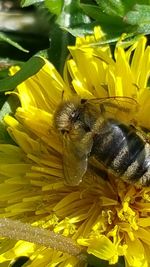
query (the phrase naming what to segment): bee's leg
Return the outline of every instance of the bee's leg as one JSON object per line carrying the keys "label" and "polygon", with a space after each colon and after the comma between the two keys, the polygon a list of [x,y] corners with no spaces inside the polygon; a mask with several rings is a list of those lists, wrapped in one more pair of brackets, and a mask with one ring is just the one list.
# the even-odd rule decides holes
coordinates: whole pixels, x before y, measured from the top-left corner
{"label": "bee's leg", "polygon": [[137,133],[145,143],[149,143],[150,145],[150,135],[145,132],[141,129],[140,130],[139,128]]}
{"label": "bee's leg", "polygon": [[134,131],[144,142],[145,143],[150,143],[150,136],[147,136],[149,135],[145,132],[147,131],[145,131],[139,127],[135,127],[134,125],[130,125],[130,129]]}
{"label": "bee's leg", "polygon": [[93,171],[93,172],[104,180],[108,180],[108,171],[105,167],[104,169],[104,166],[93,157],[92,156],[89,158],[88,167],[89,171]]}
{"label": "bee's leg", "polygon": [[101,102],[100,107],[101,114],[104,114],[105,112],[105,108],[103,102],[102,104]]}

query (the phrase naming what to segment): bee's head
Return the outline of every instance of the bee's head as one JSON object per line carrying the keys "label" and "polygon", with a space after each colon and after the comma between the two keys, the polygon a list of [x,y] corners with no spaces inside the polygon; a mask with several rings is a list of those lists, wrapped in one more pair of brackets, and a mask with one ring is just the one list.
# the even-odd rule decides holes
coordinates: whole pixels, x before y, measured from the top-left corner
{"label": "bee's head", "polygon": [[54,120],[56,129],[62,133],[63,135],[65,132],[69,133],[74,126],[75,128],[75,124],[80,121],[80,117],[81,101],[68,101],[61,104],[56,111],[54,115]]}

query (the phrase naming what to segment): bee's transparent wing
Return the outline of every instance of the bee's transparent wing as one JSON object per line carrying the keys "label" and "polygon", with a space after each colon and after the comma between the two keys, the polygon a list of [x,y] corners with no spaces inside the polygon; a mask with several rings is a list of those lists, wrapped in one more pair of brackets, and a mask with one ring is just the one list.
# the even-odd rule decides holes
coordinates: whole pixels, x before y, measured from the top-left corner
{"label": "bee's transparent wing", "polygon": [[81,182],[82,182],[83,175],[84,175],[87,169],[88,161],[88,154],[90,153],[92,145],[92,139],[86,140],[82,143],[82,140],[75,141],[77,142],[72,142],[72,141],[68,135],[65,135],[63,138],[63,164],[65,180],[67,184],[73,186],[77,185]]}
{"label": "bee's transparent wing", "polygon": [[128,123],[133,120],[134,120],[136,114],[139,107],[137,101],[134,99],[130,97],[126,97],[117,96],[113,97],[99,98],[87,100],[90,104],[94,105],[98,105],[101,113],[102,113],[104,117],[109,118],[113,118],[123,122],[128,122]]}

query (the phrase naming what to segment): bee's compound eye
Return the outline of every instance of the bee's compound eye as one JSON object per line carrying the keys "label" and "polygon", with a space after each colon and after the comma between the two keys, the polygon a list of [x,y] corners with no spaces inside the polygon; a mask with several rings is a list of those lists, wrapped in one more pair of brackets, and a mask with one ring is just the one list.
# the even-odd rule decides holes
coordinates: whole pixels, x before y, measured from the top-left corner
{"label": "bee's compound eye", "polygon": [[87,99],[81,99],[81,104],[82,104],[86,103]]}
{"label": "bee's compound eye", "polygon": [[69,133],[69,131],[65,129],[62,129],[61,132],[62,135],[66,134],[64,133]]}

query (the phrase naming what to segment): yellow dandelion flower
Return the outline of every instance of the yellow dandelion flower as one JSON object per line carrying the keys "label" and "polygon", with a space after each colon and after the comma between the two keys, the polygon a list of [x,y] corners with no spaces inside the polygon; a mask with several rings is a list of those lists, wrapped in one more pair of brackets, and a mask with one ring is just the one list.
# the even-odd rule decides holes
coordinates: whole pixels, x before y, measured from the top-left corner
{"label": "yellow dandelion flower", "polygon": [[[150,70],[150,47],[146,45],[146,38],[142,37],[127,49],[118,44],[113,55],[108,45],[98,46],[89,45],[102,37],[102,32],[96,28],[94,37],[77,38],[76,45],[69,48],[72,57],[67,60],[64,72],[64,81],[60,76],[52,64],[47,61],[39,72],[18,86],[17,92],[21,105],[17,108],[15,117],[5,116],[4,120],[8,127],[8,131],[17,145],[0,144],[0,217],[31,224],[36,227],[40,227],[69,238],[79,245],[80,250],[113,264],[117,263],[119,256],[124,256],[126,267],[150,267],[150,187],[137,187],[115,178],[111,173],[106,181],[89,168],[82,182],[77,186],[70,186],[65,184],[64,179],[62,159],[62,141],[53,126],[53,115],[62,99],[69,99],[76,95],[87,99],[119,96],[135,99],[140,108],[135,118],[138,125],[150,129],[149,113],[150,105],[150,91],[148,91]],[[50,248],[40,240],[38,244],[27,242],[35,240],[31,238],[20,241],[9,240],[2,237],[0,252],[0,264],[7,266],[19,257],[24,256],[28,259],[28,266],[78,266],[87,266],[88,262],[77,256]],[[15,73],[16,69],[12,67],[11,72]],[[3,228],[0,233],[3,234]]]}

